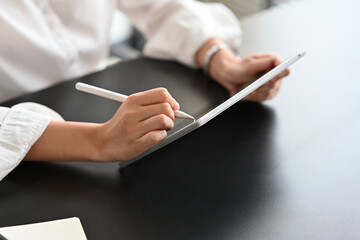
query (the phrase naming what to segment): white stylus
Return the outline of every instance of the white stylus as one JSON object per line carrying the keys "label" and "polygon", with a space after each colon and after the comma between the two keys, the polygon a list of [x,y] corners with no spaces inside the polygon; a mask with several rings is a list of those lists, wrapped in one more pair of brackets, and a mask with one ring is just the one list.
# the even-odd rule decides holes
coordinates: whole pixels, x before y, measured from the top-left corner
{"label": "white stylus", "polygon": [[[87,84],[81,82],[77,82],[79,83],[76,83],[75,88],[80,91],[86,92],[92,94],[106,98],[120,102],[124,102],[127,98],[129,96],[122,94],[118,93],[108,90],[97,87]],[[177,111],[174,111],[174,115],[179,118],[181,118],[195,120],[195,118],[188,114],[179,110],[175,110]]]}

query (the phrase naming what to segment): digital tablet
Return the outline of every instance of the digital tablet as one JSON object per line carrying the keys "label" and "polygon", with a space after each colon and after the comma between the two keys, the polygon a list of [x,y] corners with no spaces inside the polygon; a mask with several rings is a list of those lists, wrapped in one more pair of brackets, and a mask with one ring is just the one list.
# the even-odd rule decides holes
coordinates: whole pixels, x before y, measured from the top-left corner
{"label": "digital tablet", "polygon": [[282,63],[271,70],[249,85],[230,98],[216,106],[213,106],[209,109],[203,109],[195,114],[189,113],[194,116],[196,120],[192,122],[191,120],[179,119],[176,118],[174,126],[172,130],[168,132],[168,136],[163,140],[146,151],[137,157],[128,161],[122,162],[121,161],[120,166],[124,167],[132,163],[157,150],[178,139],[196,129],[202,126],[245,97],[249,94],[254,91],[279,74],[283,71],[306,54],[305,49],[297,54],[289,58]]}

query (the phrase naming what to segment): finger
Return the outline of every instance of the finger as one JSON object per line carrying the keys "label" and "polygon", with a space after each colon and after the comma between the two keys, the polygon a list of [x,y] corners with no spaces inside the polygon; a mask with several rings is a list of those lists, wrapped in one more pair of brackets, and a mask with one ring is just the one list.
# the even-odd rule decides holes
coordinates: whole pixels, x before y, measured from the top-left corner
{"label": "finger", "polygon": [[268,100],[276,96],[279,91],[281,85],[281,81],[283,80],[279,79],[275,84],[270,87],[271,86],[263,86],[263,87],[258,89],[246,97],[244,100],[253,101],[258,102]]}
{"label": "finger", "polygon": [[154,116],[139,123],[139,128],[138,137],[140,137],[148,133],[149,132],[156,130],[163,130],[167,131],[171,130],[174,126],[174,122],[172,119],[165,115],[161,114]]}
{"label": "finger", "polygon": [[275,90],[273,89],[279,89],[282,82],[282,79],[279,79],[274,82],[270,84],[266,85],[265,85],[257,90],[255,93],[255,94],[259,93],[260,94],[266,95],[270,92]]}
{"label": "finger", "polygon": [[266,58],[271,57],[275,55],[274,53],[261,53],[259,54],[252,54],[251,57],[259,59],[260,58]]}
{"label": "finger", "polygon": [[258,73],[267,71],[274,67],[274,63],[276,59],[274,56],[269,56],[271,57],[267,57],[256,59],[254,59],[250,64],[250,68],[252,71],[253,72],[257,74]]}
{"label": "finger", "polygon": [[267,100],[267,98],[266,98],[268,94],[266,93],[253,92],[243,99],[245,101],[259,102]]}
{"label": "finger", "polygon": [[289,75],[290,74],[290,70],[288,67],[287,69],[278,74],[275,78],[274,76],[274,79],[280,79],[285,77]]}
{"label": "finger", "polygon": [[255,100],[253,99],[255,99],[254,95],[255,96],[257,95],[253,92],[243,98],[242,101],[254,101],[255,102]]}
{"label": "finger", "polygon": [[229,93],[230,98],[231,97],[235,95],[237,93],[238,93],[239,90],[237,89],[231,89]]}
{"label": "finger", "polygon": [[277,55],[275,55],[274,67],[275,67],[281,64],[283,61],[281,57]]}
{"label": "finger", "polygon": [[[250,97],[254,95],[258,95],[259,94],[267,91],[274,87],[276,84],[276,82],[280,81],[280,83],[282,79],[281,75],[277,75],[277,76],[270,80],[266,83],[245,97],[244,98],[244,99],[248,99]],[[242,85],[237,88],[232,89],[231,94],[231,96],[235,94],[239,91],[243,89],[247,86],[251,84],[253,82],[248,82]]]}
{"label": "finger", "polygon": [[291,70],[287,69],[285,70],[279,74],[277,75],[266,83],[261,87],[260,88],[264,87],[265,86],[270,86],[270,87],[272,86],[278,81],[289,75],[290,71]]}
{"label": "finger", "polygon": [[282,82],[282,78],[278,78],[280,79],[273,79],[271,83],[269,82],[253,92],[247,96],[242,100],[247,101],[257,101],[255,102],[267,100],[273,98],[278,92],[280,88]]}
{"label": "finger", "polygon": [[289,75],[289,71],[287,70],[286,70],[282,72],[276,76],[268,82],[261,87],[261,88],[265,86],[271,87],[270,88],[276,84],[278,84],[276,83],[282,80],[282,79],[288,75]]}
{"label": "finger", "polygon": [[266,94],[274,88],[277,87],[279,87],[282,81],[282,79],[276,79],[275,81],[275,78],[273,82],[269,82],[265,84],[253,92],[253,94],[259,94],[257,95]]}
{"label": "finger", "polygon": [[140,144],[144,149],[144,151],[153,146],[159,142],[166,138],[167,134],[168,133],[164,130],[155,130],[147,133],[139,139]]}
{"label": "finger", "polygon": [[174,114],[174,110],[172,108],[169,103],[165,102],[165,103],[152,104],[152,105],[145,106],[141,106],[138,111],[139,116],[138,121],[143,121],[154,116],[161,114],[163,114],[167,116],[171,119],[174,120],[175,116]]}
{"label": "finger", "polygon": [[180,108],[179,104],[176,101],[170,94],[166,88],[155,88],[157,89],[153,89],[146,91],[137,93],[130,95],[126,101],[130,103],[131,104],[136,104],[140,105],[145,106],[158,103],[168,102],[174,110],[176,110]]}
{"label": "finger", "polygon": [[282,83],[283,79],[284,78],[280,78],[278,79],[274,79],[274,81],[270,83],[269,88],[270,89],[279,88]]}
{"label": "finger", "polygon": [[[270,89],[274,88],[274,86],[278,84],[280,86],[282,79],[290,74],[290,69],[288,68],[276,76],[268,82],[266,83],[258,89],[256,90],[252,93],[243,98],[243,100],[249,100],[253,98],[255,95],[257,99],[257,97],[258,95],[270,90]],[[230,90],[230,96],[232,96],[234,95],[245,87],[252,83],[253,82],[247,82],[243,84],[242,84],[237,87],[232,87]]]}

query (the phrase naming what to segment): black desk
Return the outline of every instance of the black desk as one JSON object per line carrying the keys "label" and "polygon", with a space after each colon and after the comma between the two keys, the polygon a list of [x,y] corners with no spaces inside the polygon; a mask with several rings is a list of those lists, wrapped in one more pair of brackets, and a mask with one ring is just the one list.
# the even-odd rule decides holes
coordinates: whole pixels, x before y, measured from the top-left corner
{"label": "black desk", "polygon": [[[305,0],[295,4],[266,12],[244,22],[245,35],[243,52],[275,50],[285,56],[300,45],[309,47],[309,55],[294,66],[292,75],[286,80],[278,97],[264,104],[244,103],[237,104],[201,128],[120,171],[116,164],[70,163],[23,163],[0,183],[0,226],[30,223],[74,216],[80,218],[89,239],[312,239],[357,239],[360,235],[360,155],[359,151],[360,129],[359,69],[360,61],[358,47],[360,36],[354,25],[359,19],[358,2],[349,0],[338,2]],[[148,88],[153,87],[154,82],[175,78],[180,84],[170,90],[185,108],[191,108],[193,92],[184,98],[181,89],[198,91],[199,102],[214,99],[221,100],[226,94],[217,84],[208,81],[198,72],[176,64],[141,59],[137,61],[117,65],[106,72],[84,77],[90,83],[119,91],[126,88],[131,93],[139,80],[150,79]],[[89,120],[98,122],[107,120],[117,108],[117,103],[72,91],[74,83],[70,82],[20,99],[25,101],[34,100],[44,103],[60,112],[67,120]],[[334,17],[336,12],[347,10],[347,16],[340,18]],[[277,30],[274,39],[265,37],[269,34],[266,29]],[[116,74],[120,80],[105,77],[108,73]],[[132,84],[126,85],[122,79],[132,79]],[[292,19],[295,27],[289,28],[290,22],[283,19]],[[317,19],[320,9],[324,15]],[[271,28],[267,24],[278,28]]]}
{"label": "black desk", "polygon": [[[265,106],[253,103],[243,103],[237,105],[205,126],[134,164],[120,171],[117,163],[104,164],[86,163],[23,163],[0,183],[1,200],[0,220],[1,226],[21,224],[75,216],[80,218],[89,239],[158,239],[219,238],[232,216],[233,210],[241,208],[241,212],[247,212],[249,207],[253,205],[264,196],[256,190],[268,163],[267,158],[271,149],[269,140],[273,118],[273,111]],[[201,71],[192,70],[175,63],[142,59],[120,64],[101,72],[84,77],[79,80],[128,94],[156,86],[166,86],[182,105],[182,108],[190,113],[206,102],[216,102],[227,98],[227,92],[216,83],[204,77]],[[56,110],[68,120],[101,122],[107,120],[116,110],[119,104],[74,90],[75,80],[4,103],[9,106],[26,101],[35,101],[46,105]]]}

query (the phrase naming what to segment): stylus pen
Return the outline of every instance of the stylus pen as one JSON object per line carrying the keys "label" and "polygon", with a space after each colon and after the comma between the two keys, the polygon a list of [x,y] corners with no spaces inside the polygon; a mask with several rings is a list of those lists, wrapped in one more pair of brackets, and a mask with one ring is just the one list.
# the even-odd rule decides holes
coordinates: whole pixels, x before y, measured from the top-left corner
{"label": "stylus pen", "polygon": [[[77,82],[79,83],[76,83],[75,88],[80,91],[86,92],[92,94],[106,98],[120,102],[124,102],[127,98],[129,96],[122,94],[118,93],[108,90],[97,87],[87,84],[81,82]],[[176,110],[175,112],[174,110],[174,115],[179,118],[181,118],[195,120],[195,118],[188,114],[182,111],[178,110]]]}

